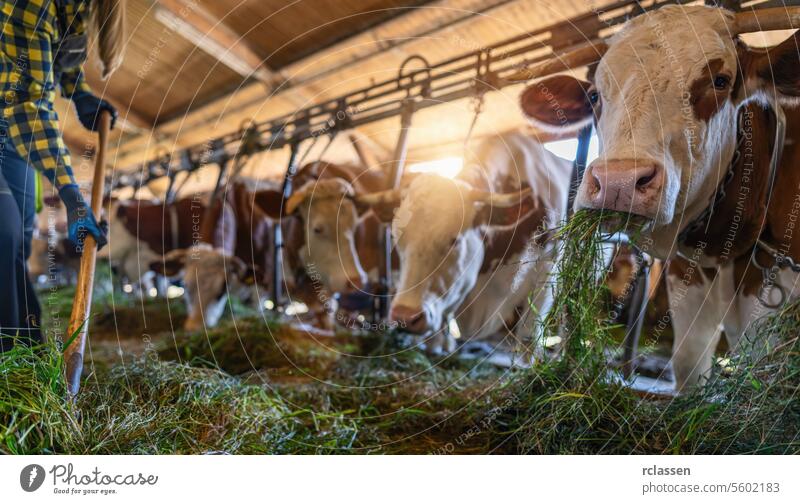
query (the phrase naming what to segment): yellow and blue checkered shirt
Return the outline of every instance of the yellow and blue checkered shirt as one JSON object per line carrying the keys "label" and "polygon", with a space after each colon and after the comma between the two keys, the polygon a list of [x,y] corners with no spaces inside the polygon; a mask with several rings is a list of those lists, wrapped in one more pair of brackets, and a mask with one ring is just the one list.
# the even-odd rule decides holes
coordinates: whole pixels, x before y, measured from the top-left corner
{"label": "yellow and blue checkered shirt", "polygon": [[[72,172],[70,157],[58,127],[58,117],[54,108],[56,81],[60,86],[62,96],[70,98],[77,93],[90,91],[80,67],[55,76],[53,69],[54,50],[63,36],[60,32],[55,0],[3,0],[0,15],[2,30],[0,37],[0,89],[3,112],[0,126],[19,155],[47,177],[58,188],[75,182]],[[68,34],[84,34],[88,13],[88,0],[57,0]]]}

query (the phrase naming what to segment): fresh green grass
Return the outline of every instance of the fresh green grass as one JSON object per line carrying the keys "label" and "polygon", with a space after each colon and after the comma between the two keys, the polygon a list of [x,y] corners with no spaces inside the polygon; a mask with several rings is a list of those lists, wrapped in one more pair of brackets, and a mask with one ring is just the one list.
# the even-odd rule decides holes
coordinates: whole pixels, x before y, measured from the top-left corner
{"label": "fresh green grass", "polygon": [[[545,321],[550,334],[565,337],[561,354],[528,370],[507,371],[474,361],[429,356],[397,334],[338,334],[331,336],[312,335],[237,308],[215,329],[187,335],[178,329],[183,312],[178,300],[170,301],[171,317],[162,300],[132,300],[112,291],[96,296],[82,392],[76,404],[66,402],[60,353],[54,345],[32,348],[20,346],[0,356],[0,453],[319,453],[800,453],[800,343],[800,305],[794,304],[760,322],[757,331],[774,339],[770,352],[742,353],[707,386],[670,400],[639,397],[619,382],[605,365],[612,340],[606,316],[598,243],[605,224],[595,215],[578,213],[561,232],[563,246],[553,313]],[[68,310],[72,300],[69,288],[54,293],[58,310]]]}
{"label": "fresh green grass", "polygon": [[147,354],[127,365],[113,367],[110,372],[86,377],[78,401],[72,405],[66,398],[60,353],[51,345],[32,348],[20,345],[0,356],[0,377],[4,382],[0,390],[0,453],[28,454],[39,453],[139,453],[158,454],[221,451],[233,453],[325,453],[334,450],[346,450],[351,446],[355,431],[351,421],[336,415],[312,415],[309,411],[292,409],[268,387],[246,383],[221,371],[159,361],[155,355]]}
{"label": "fresh green grass", "polygon": [[717,372],[711,383],[670,400],[643,399],[624,386],[608,368],[606,351],[611,343],[609,323],[603,313],[601,236],[606,230],[605,216],[595,212],[579,212],[559,231],[561,252],[552,311],[544,322],[547,333],[565,336],[563,357],[517,375],[499,393],[494,402],[505,405],[492,426],[492,445],[503,445],[518,453],[800,453],[800,364],[798,338],[800,331],[800,304],[796,303],[765,319],[757,326],[754,341],[763,341],[772,337],[777,347],[767,352],[752,352],[759,349],[747,348],[737,356],[727,373]]}

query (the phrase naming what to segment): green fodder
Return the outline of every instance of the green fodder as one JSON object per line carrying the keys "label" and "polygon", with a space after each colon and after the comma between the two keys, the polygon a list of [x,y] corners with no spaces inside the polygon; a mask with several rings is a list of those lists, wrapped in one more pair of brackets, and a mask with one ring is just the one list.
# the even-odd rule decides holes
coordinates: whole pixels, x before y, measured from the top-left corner
{"label": "green fodder", "polygon": [[3,384],[0,389],[0,453],[101,453],[134,453],[149,454],[222,452],[239,453],[323,453],[349,449],[357,432],[356,424],[340,415],[313,415],[304,410],[293,410],[277,395],[264,386],[247,384],[218,370],[195,368],[183,364],[160,362],[152,353],[126,366],[115,366],[109,372],[86,377],[76,405],[67,402],[60,353],[52,346],[33,348],[19,346],[0,356]]}
{"label": "green fodder", "polygon": [[605,278],[604,230],[609,214],[596,211],[578,211],[554,235],[557,244],[558,258],[556,267],[554,295],[552,307],[542,322],[545,336],[560,336],[563,340],[563,364],[572,368],[579,368],[586,372],[572,375],[576,378],[597,376],[605,366],[604,350],[611,339],[610,327],[601,309],[607,296]]}
{"label": "green fodder", "polygon": [[545,330],[551,334],[566,335],[565,359],[547,362],[514,377],[493,401],[504,406],[491,426],[493,447],[501,445],[510,451],[524,453],[800,453],[800,343],[800,302],[796,302],[758,321],[752,331],[752,335],[724,368],[718,367],[709,383],[671,399],[642,398],[629,389],[606,365],[607,325],[601,314],[599,237],[602,217],[580,212],[559,232],[563,240],[552,316],[545,319]]}
{"label": "green fodder", "polygon": [[324,418],[304,418],[305,412],[292,410],[274,393],[264,386],[244,384],[238,379],[218,370],[197,368],[182,364],[160,362],[151,355],[127,366],[114,368],[108,375],[99,379],[86,389],[79,404],[84,415],[84,444],[77,449],[90,453],[201,453],[211,451],[222,451],[232,453],[313,453],[348,448],[355,433],[353,424],[333,414]]}
{"label": "green fodder", "polygon": [[[372,347],[370,338],[364,346],[370,347],[365,354],[348,356],[339,360],[320,381],[279,383],[277,387],[286,401],[295,407],[303,406],[317,412],[341,412],[356,420],[359,426],[359,432],[356,442],[359,452],[402,453],[437,453],[444,446],[463,435],[466,420],[475,412],[491,408],[491,391],[504,380],[506,372],[486,363],[462,360],[454,356],[430,356],[416,345],[409,345],[393,334],[387,334],[379,345]],[[457,446],[459,452],[482,453],[485,449],[485,437],[476,436]]]}
{"label": "green fodder", "polygon": [[[676,398],[659,400],[639,397],[617,380],[606,378],[580,382],[569,376],[572,370],[553,364],[545,364],[518,376],[493,400],[495,404],[507,404],[493,427],[493,445],[504,443],[514,452],[550,454],[555,453],[669,454],[772,453],[800,453],[800,344],[795,333],[766,355],[756,357],[743,353],[734,357],[727,370],[718,370],[709,384],[691,390]],[[797,322],[800,310],[795,306],[791,317]],[[770,321],[785,329],[777,316]]]}
{"label": "green fodder", "polygon": [[190,363],[197,366],[218,368],[230,374],[239,375],[257,370],[286,369],[304,372],[317,376],[325,373],[342,355],[355,350],[346,338],[321,336],[294,329],[288,325],[258,318],[251,318],[231,322],[225,321],[215,328],[197,332],[176,334],[172,341],[162,342],[159,346],[159,354],[164,359]]}
{"label": "green fodder", "polygon": [[56,444],[71,440],[77,425],[71,406],[64,400],[66,392],[66,384],[63,372],[63,361],[60,353],[47,347],[31,347],[19,344],[10,350],[0,355],[0,453],[9,454],[52,453]]}

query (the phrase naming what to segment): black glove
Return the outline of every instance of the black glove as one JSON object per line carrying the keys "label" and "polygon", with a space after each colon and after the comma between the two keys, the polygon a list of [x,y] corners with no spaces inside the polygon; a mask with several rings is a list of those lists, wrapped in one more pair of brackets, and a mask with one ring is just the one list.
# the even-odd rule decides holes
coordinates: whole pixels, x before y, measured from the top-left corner
{"label": "black glove", "polygon": [[93,131],[98,131],[99,127],[99,115],[102,111],[106,111],[111,114],[111,129],[114,128],[118,113],[116,109],[107,101],[99,98],[91,93],[85,92],[74,94],[72,100],[75,105],[78,117],[82,125],[87,129]]}

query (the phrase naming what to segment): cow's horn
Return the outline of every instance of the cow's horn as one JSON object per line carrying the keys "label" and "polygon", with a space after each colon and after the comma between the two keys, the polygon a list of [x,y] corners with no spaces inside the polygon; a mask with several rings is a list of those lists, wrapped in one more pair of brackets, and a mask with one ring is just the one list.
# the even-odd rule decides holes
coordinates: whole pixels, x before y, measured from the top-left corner
{"label": "cow's horn", "polygon": [[295,211],[305,199],[307,195],[307,192],[301,189],[293,193],[286,201],[284,208],[284,215],[292,215]]}
{"label": "cow's horn", "polygon": [[734,35],[742,33],[777,30],[791,29],[800,27],[800,8],[796,7],[791,8],[781,7],[770,8],[740,12],[735,15],[735,22],[733,30]]}
{"label": "cow's horn", "polygon": [[382,191],[364,194],[357,194],[354,199],[358,203],[369,206],[382,205],[394,205],[398,204],[401,198],[401,191],[398,189],[391,189]]}
{"label": "cow's horn", "polygon": [[487,204],[499,208],[506,208],[516,206],[524,199],[532,194],[531,188],[526,188],[519,191],[511,193],[501,193],[474,189],[471,194],[473,201]]}
{"label": "cow's horn", "polygon": [[557,55],[543,62],[528,68],[520,70],[504,78],[507,82],[521,82],[584,66],[600,60],[606,51],[608,47],[606,43],[601,41],[593,43],[567,53],[561,55]]}

